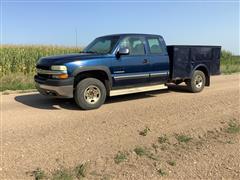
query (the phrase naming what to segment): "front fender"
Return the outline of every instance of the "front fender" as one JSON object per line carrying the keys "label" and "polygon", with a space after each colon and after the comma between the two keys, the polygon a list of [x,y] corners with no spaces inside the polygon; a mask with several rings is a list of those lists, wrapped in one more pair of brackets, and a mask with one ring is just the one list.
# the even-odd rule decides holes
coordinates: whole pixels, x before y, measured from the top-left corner
{"label": "front fender", "polygon": [[90,71],[95,71],[97,70],[104,71],[107,75],[111,86],[112,84],[112,78],[111,73],[108,67],[104,66],[87,66],[85,67],[78,67],[73,71],[72,75],[75,76],[79,74],[80,73]]}

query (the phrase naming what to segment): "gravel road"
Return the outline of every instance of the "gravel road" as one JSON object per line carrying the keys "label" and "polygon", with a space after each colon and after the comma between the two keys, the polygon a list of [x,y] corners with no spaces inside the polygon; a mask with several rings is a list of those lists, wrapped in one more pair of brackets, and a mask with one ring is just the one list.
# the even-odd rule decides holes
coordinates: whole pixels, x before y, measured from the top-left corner
{"label": "gravel road", "polygon": [[[56,99],[51,99],[35,93],[2,95],[1,124],[1,156],[0,179],[34,179],[30,172],[40,168],[47,174],[53,173],[58,169],[64,168],[70,169],[82,163],[87,163],[87,172],[86,179],[157,179],[161,178],[184,179],[208,178],[213,179],[225,178],[240,179],[240,132],[228,133],[227,129],[230,123],[240,124],[240,92],[240,74],[216,76],[211,78],[211,86],[206,88],[200,93],[194,94],[185,91],[185,87],[171,87],[170,90],[166,90],[122,96],[111,98],[99,109],[88,111],[79,110],[72,100]],[[137,147],[144,147],[153,155],[160,158],[157,160],[148,156],[138,156],[133,149]],[[114,163],[114,158],[118,151],[127,152],[128,157],[126,161],[118,164]],[[180,133],[192,138],[189,142],[181,142],[176,138]],[[168,139],[168,143],[158,143],[158,137],[165,135]],[[145,137],[139,134],[145,128],[149,129]],[[176,163],[169,163],[170,159]]]}

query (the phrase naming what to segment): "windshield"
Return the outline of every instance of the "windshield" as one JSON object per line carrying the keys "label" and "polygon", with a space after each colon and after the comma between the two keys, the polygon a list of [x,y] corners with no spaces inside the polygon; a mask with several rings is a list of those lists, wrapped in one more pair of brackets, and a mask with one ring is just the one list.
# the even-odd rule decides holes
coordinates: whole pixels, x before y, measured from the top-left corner
{"label": "windshield", "polygon": [[101,37],[97,38],[86,47],[83,52],[86,53],[94,53],[107,54],[111,53],[117,42],[119,38],[119,36],[108,36],[104,37]]}

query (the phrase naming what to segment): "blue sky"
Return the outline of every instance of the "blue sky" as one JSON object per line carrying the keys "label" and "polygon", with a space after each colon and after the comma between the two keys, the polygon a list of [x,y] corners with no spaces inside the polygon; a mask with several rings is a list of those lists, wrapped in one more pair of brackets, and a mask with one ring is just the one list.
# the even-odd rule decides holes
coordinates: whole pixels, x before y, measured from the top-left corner
{"label": "blue sky", "polygon": [[151,33],[163,35],[167,44],[196,44],[219,45],[223,46],[223,48],[231,51],[235,54],[240,54],[239,39],[239,1],[202,1],[197,1],[166,2],[149,1],[141,2],[120,2],[121,0],[113,2],[99,2],[95,1],[90,2],[65,1],[33,1],[21,1],[2,0],[2,44],[51,44],[75,46],[76,40],[76,30],[78,35],[77,42],[78,46],[85,46],[97,36],[116,33]]}

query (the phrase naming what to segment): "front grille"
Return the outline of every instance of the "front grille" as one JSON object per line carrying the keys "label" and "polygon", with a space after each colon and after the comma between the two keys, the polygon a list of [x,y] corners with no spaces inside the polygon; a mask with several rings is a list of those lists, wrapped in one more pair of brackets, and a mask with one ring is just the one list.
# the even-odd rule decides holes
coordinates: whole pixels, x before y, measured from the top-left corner
{"label": "front grille", "polygon": [[37,65],[36,68],[46,70],[50,70],[50,67],[46,65]]}
{"label": "front grille", "polygon": [[37,76],[38,74],[38,77],[45,79],[51,79],[52,77],[52,75],[43,74],[39,74],[38,72]]}
{"label": "front grille", "polygon": [[[37,66],[36,64],[36,68],[39,69],[46,70],[50,70],[50,66],[38,64]],[[43,74],[37,73],[38,77],[39,77],[43,79],[51,79],[52,77],[52,76],[47,74]]]}

